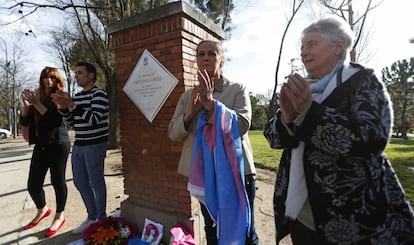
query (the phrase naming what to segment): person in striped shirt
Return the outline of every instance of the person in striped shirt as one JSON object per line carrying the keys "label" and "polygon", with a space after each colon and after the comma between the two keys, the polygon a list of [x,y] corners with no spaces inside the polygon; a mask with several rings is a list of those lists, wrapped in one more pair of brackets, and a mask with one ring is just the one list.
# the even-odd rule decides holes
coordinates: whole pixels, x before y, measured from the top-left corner
{"label": "person in striped shirt", "polygon": [[93,223],[106,218],[106,200],[107,196],[106,187],[104,176],[104,160],[106,156],[108,137],[108,118],[109,102],[106,91],[96,86],[96,67],[90,63],[84,62],[80,62],[76,64],[75,77],[77,84],[84,89],[76,94],[72,98],[66,93],[62,92],[58,92],[52,95],[53,101],[58,104],[63,108],[59,111],[66,123],[74,128],[75,132],[75,139],[72,151],[72,168],[74,183],[80,194],[86,207],[88,218],[72,231],[73,235],[83,233],[88,226]]}

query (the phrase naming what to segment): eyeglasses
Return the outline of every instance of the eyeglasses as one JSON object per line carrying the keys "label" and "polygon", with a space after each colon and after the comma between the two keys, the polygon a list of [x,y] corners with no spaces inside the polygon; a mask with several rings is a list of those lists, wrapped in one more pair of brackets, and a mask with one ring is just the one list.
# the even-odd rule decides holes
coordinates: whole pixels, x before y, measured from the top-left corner
{"label": "eyeglasses", "polygon": [[50,78],[51,77],[46,77],[44,78],[43,79],[43,80],[52,81],[56,81],[58,80],[54,77]]}

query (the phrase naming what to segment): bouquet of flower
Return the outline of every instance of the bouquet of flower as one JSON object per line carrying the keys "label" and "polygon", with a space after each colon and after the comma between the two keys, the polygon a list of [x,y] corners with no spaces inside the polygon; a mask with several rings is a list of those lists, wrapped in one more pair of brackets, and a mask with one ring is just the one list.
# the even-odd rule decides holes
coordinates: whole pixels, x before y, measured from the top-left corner
{"label": "bouquet of flower", "polygon": [[128,244],[128,240],[136,235],[137,231],[137,227],[124,221],[121,217],[109,217],[108,218],[92,224],[85,230],[83,238],[86,245],[124,245]]}

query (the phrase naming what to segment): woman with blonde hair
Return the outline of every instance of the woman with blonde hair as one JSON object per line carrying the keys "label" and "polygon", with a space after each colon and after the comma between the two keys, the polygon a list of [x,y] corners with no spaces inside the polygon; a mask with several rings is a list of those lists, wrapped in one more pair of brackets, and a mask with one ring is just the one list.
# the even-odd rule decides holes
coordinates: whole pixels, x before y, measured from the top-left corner
{"label": "woman with blonde hair", "polygon": [[29,145],[35,144],[30,165],[28,181],[28,191],[37,208],[37,213],[31,222],[24,227],[25,230],[38,226],[39,222],[51,214],[51,210],[46,203],[45,193],[43,187],[46,174],[50,169],[51,183],[55,191],[56,199],[56,215],[51,225],[45,234],[45,238],[55,235],[62,227],[65,222],[64,211],[67,199],[67,189],[65,175],[68,155],[70,150],[70,140],[67,129],[60,114],[58,112],[59,106],[52,102],[51,98],[51,94],[64,89],[64,81],[62,76],[56,68],[46,67],[41,72],[39,83],[39,87],[35,92],[25,88],[22,93],[23,105],[22,111],[20,117],[20,125],[29,127],[29,134],[28,141]]}

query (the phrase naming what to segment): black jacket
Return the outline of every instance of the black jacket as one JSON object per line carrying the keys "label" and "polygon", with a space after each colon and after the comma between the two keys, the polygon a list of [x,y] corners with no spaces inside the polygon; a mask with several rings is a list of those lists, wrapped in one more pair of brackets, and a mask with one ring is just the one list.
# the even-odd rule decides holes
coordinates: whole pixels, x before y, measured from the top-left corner
{"label": "black jacket", "polygon": [[383,84],[377,80],[372,71],[353,64],[361,70],[350,77],[347,81],[337,86],[327,98],[320,103],[313,102],[302,124],[296,128],[294,135],[290,136],[282,124],[280,110],[263,132],[272,148],[284,148],[275,185],[274,200],[275,219],[277,232],[277,243],[289,233],[289,218],[285,216],[285,208],[291,160],[291,150],[296,147],[299,141],[303,141],[305,145],[303,163],[306,183],[317,234],[322,244],[412,244],[414,240],[414,214],[395,173],[383,152],[388,142],[392,125],[392,109],[388,94]]}
{"label": "black jacket", "polygon": [[35,119],[35,111],[36,109],[32,106],[29,107],[29,112],[26,118],[20,115],[20,124],[23,126],[29,126],[29,144],[39,144],[45,146],[52,144],[61,144],[65,143],[70,142],[70,140],[66,126],[63,121],[62,116],[58,112],[55,106],[53,104],[47,108],[47,112],[43,115],[41,115],[39,121],[36,126]]}

